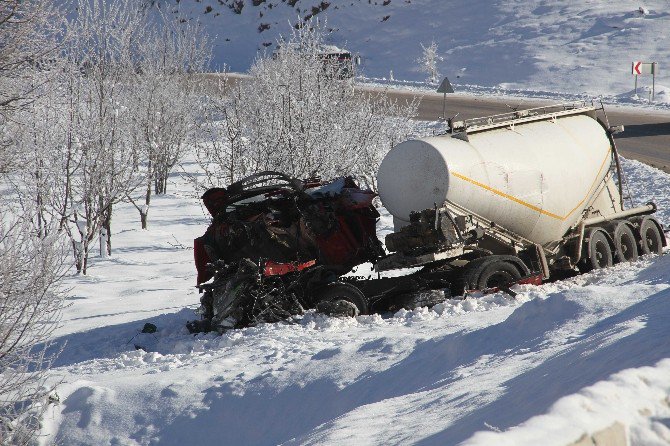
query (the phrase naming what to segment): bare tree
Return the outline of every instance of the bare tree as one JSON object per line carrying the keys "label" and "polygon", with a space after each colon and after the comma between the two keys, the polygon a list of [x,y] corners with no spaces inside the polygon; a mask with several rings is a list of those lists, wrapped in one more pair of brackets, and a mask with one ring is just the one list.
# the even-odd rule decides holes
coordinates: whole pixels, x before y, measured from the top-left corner
{"label": "bare tree", "polygon": [[209,58],[209,41],[202,33],[198,24],[183,23],[159,13],[161,19],[152,25],[146,24],[147,29],[135,56],[136,74],[130,86],[134,93],[128,106],[131,112],[133,123],[132,131],[136,142],[138,166],[144,174],[143,205],[129,193],[128,198],[139,211],[142,228],[146,230],[148,214],[152,193],[163,194],[167,191],[168,176],[174,167],[182,158],[200,120],[199,82],[197,77],[204,69]]}
{"label": "bare tree", "polygon": [[433,41],[429,46],[425,46],[421,42],[422,54],[416,61],[421,65],[421,70],[428,75],[427,81],[434,84],[438,82],[440,75],[437,67],[437,63],[443,60],[443,57],[439,55],[438,45]]}
{"label": "bare tree", "polygon": [[[199,162],[206,172],[211,186],[230,181],[248,173],[265,170],[281,170],[296,177],[306,177],[318,174],[325,177],[355,174],[374,188],[374,173],[382,156],[398,139],[412,132],[413,124],[409,118],[416,113],[416,103],[400,104],[390,101],[384,91],[373,94],[364,94],[356,89],[353,79],[340,79],[339,67],[324,57],[323,47],[326,36],[322,26],[315,22],[295,31],[290,38],[280,42],[278,50],[271,56],[260,57],[251,68],[249,80],[241,83],[219,103],[221,125],[209,127],[218,133],[220,142],[201,146],[198,154]],[[397,118],[392,125],[389,119]]]}
{"label": "bare tree", "polygon": [[[142,68],[138,63],[142,51],[147,44],[146,38],[151,21],[144,6],[130,0],[78,0],[77,14],[68,25],[65,49],[66,62],[60,71],[59,92],[63,98],[58,125],[49,127],[49,131],[59,132],[51,152],[36,154],[32,165],[45,165],[44,160],[49,157],[50,165],[61,169],[56,177],[60,180],[51,195],[51,215],[58,217],[60,230],[65,231],[71,238],[77,271],[86,273],[92,244],[99,235],[106,234],[106,253],[111,253],[111,222],[113,205],[124,199],[141,183],[142,175],[138,172],[137,141],[133,136],[133,110],[138,90],[134,82],[138,73]],[[37,134],[42,130],[38,125]]]}
{"label": "bare tree", "polygon": [[8,129],[15,117],[15,112],[19,111],[38,97],[40,90],[49,79],[54,57],[60,43],[58,38],[62,35],[64,22],[53,2],[45,0],[0,0],[0,173],[7,171],[14,159],[11,149],[14,144],[13,133]]}
{"label": "bare tree", "polygon": [[36,228],[26,219],[5,223],[0,229],[0,325],[0,438],[4,444],[29,444],[39,427],[39,418],[46,405],[46,397],[53,389],[45,385],[46,371],[55,355],[48,353],[50,337],[59,319],[62,306],[62,294],[59,284],[63,271],[64,249],[60,239],[55,235],[42,238],[36,236]]}

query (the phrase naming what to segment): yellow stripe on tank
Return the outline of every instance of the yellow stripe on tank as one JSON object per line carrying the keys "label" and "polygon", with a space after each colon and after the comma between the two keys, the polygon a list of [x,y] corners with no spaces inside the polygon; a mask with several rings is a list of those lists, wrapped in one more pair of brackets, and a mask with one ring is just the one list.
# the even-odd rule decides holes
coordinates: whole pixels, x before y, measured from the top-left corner
{"label": "yellow stripe on tank", "polygon": [[450,173],[455,177],[461,179],[486,190],[509,200],[522,205],[539,213],[546,216],[563,221],[567,219],[573,213],[588,199],[593,188],[597,182],[600,175],[611,153],[611,149],[610,149],[601,165],[597,175],[587,193],[583,199],[567,214],[563,217],[554,213],[546,211],[539,207],[524,201],[518,198],[489,186],[480,182],[453,171]]}

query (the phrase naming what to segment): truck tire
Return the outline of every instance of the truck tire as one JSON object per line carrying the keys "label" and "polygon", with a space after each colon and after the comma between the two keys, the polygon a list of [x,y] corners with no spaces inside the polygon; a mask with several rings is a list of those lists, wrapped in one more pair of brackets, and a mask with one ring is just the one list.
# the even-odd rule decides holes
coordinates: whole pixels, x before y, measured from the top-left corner
{"label": "truck tire", "polygon": [[391,298],[389,304],[390,311],[396,311],[402,308],[407,310],[411,310],[422,307],[432,307],[435,305],[443,302],[451,297],[449,290],[445,291],[435,290],[426,290],[413,293],[400,294]]}
{"label": "truck tire", "polygon": [[[490,256],[472,262],[466,266],[466,270],[464,276],[464,286],[465,290],[481,290],[489,288],[495,288],[504,287],[520,279],[524,275],[528,275],[528,268],[520,260],[517,262],[511,260],[516,259],[512,256]],[[519,267],[524,265],[523,272]]]}
{"label": "truck tire", "polygon": [[613,234],[614,250],[617,263],[618,262],[629,262],[636,261],[638,258],[637,239],[633,231],[630,227],[628,223],[622,222],[617,224]]}
{"label": "truck tire", "polygon": [[662,235],[656,222],[651,218],[644,218],[641,222],[638,231],[640,239],[640,249],[642,254],[661,254],[663,246],[664,245]]}
{"label": "truck tire", "polygon": [[610,243],[606,234],[602,229],[595,229],[590,232],[588,239],[586,241],[586,256],[578,265],[580,272],[585,273],[597,269],[607,268],[613,265],[613,255]]}
{"label": "truck tire", "polygon": [[327,285],[316,292],[314,299],[317,310],[329,314],[338,309],[345,309],[350,308],[353,313],[347,314],[351,316],[357,316],[361,314],[368,314],[368,309],[367,300],[361,291],[355,286],[351,284],[343,282],[335,282]]}

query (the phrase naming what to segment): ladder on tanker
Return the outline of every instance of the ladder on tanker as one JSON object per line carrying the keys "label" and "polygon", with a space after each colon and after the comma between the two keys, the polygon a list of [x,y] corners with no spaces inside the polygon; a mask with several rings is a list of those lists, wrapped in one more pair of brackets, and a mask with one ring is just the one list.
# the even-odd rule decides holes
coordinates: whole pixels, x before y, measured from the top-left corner
{"label": "ladder on tanker", "polygon": [[592,103],[590,104],[584,100],[576,102],[562,103],[528,109],[518,110],[514,110],[510,112],[482,117],[459,120],[455,120],[455,117],[448,119],[449,133],[453,135],[464,132],[469,134],[499,128],[503,128],[508,127],[513,129],[515,125],[531,122],[546,120],[554,120],[559,117],[583,114],[588,114],[595,118],[596,110],[603,110],[602,105],[598,108]]}

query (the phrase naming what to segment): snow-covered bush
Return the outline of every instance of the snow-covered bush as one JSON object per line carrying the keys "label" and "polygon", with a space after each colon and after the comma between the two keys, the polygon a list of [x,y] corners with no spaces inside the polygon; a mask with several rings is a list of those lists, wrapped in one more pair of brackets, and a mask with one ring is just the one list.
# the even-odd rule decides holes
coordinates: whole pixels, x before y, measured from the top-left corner
{"label": "snow-covered bush", "polygon": [[206,171],[209,185],[223,185],[257,171],[278,170],[297,177],[321,176],[326,178],[352,174],[357,175],[369,186],[374,188],[376,167],[384,153],[412,131],[413,125],[409,118],[416,113],[416,103],[400,104],[390,100],[384,91],[365,94],[357,90],[354,81],[339,79],[336,65],[330,65],[321,54],[325,36],[322,26],[315,22],[295,31],[290,38],[280,42],[278,50],[271,56],[265,55],[256,60],[250,71],[250,79],[225,87],[226,95],[220,99],[210,120],[222,119],[220,125],[209,126],[210,142],[199,147],[199,162]]}
{"label": "snow-covered bush", "polygon": [[439,80],[440,75],[437,67],[437,63],[443,60],[443,57],[439,55],[438,45],[433,41],[429,46],[425,46],[421,42],[422,54],[416,61],[421,65],[420,70],[428,75],[427,81],[435,85]]}

